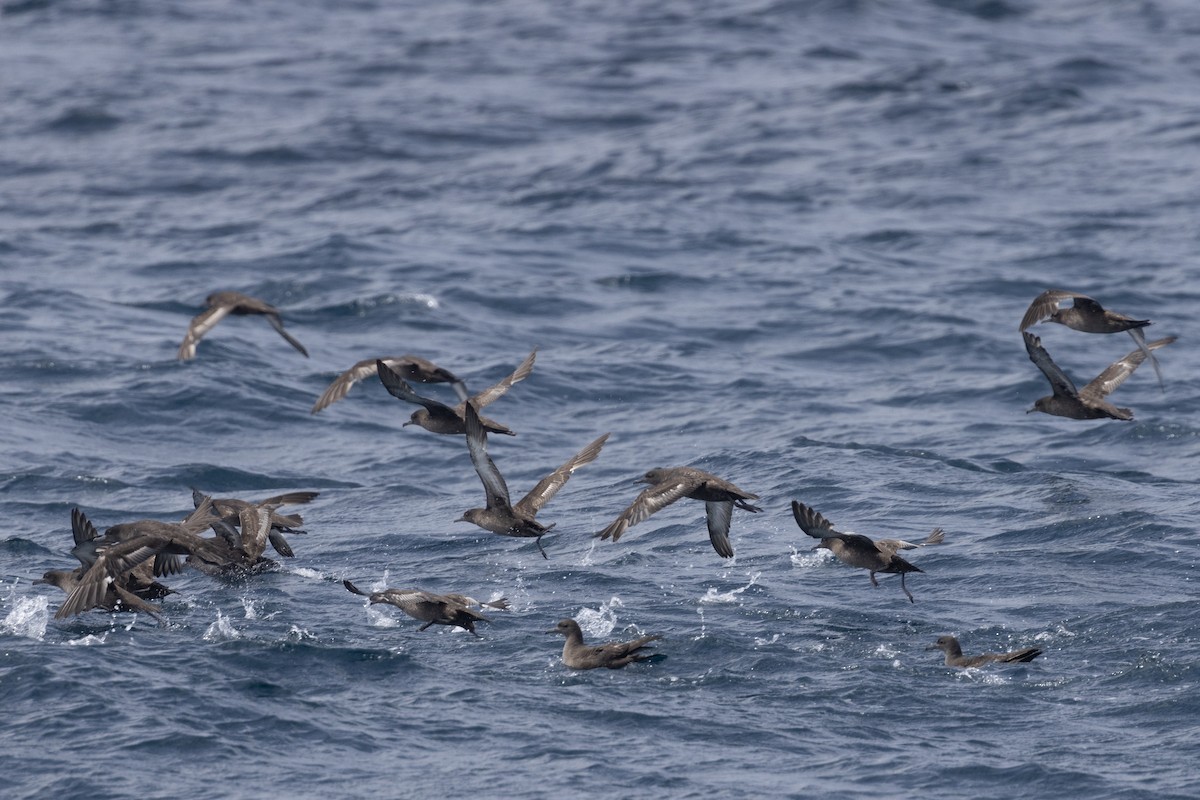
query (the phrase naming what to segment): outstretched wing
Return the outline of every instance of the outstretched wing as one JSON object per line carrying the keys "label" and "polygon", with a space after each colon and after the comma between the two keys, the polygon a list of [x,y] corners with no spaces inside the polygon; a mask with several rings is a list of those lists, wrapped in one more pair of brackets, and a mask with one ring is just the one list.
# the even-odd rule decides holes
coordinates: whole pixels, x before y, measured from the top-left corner
{"label": "outstretched wing", "polygon": [[486,433],[472,402],[467,402],[465,418],[466,426],[466,437],[469,453],[474,467],[484,486],[487,497],[487,508],[511,509],[509,492],[503,477],[488,454],[486,446]]}
{"label": "outstretched wing", "polygon": [[1146,344],[1144,349],[1139,349],[1131,352],[1121,359],[1109,366],[1080,392],[1080,399],[1093,403],[1101,401],[1124,382],[1145,359],[1148,353],[1175,341],[1176,337],[1170,336]]}
{"label": "outstretched wing", "polygon": [[189,360],[195,356],[198,343],[219,321],[228,316],[232,309],[230,305],[217,305],[208,308],[193,318],[178,351],[177,356],[179,360]]}
{"label": "outstretched wing", "polygon": [[693,484],[683,479],[673,482],[656,484],[642,491],[628,507],[608,526],[598,534],[599,538],[617,541],[626,529],[643,521],[656,512],[685,496]]}
{"label": "outstretched wing", "polygon": [[453,409],[438,401],[418,395],[404,379],[381,360],[375,360],[376,371],[387,391],[395,397],[404,401],[424,406],[432,414],[443,416],[458,417]]}
{"label": "outstretched wing", "polygon": [[533,350],[511,375],[494,385],[476,394],[471,400],[478,410],[493,402],[507,392],[514,384],[523,380],[531,373],[537,353],[537,347]]}
{"label": "outstretched wing", "polygon": [[589,444],[551,474],[541,480],[515,507],[518,511],[530,516],[535,515],[565,484],[577,468],[595,460],[606,442],[610,434],[606,433]]}
{"label": "outstretched wing", "polygon": [[1050,384],[1054,395],[1064,397],[1078,397],[1079,393],[1075,386],[1063,371],[1052,359],[1049,354],[1040,343],[1040,338],[1025,331],[1023,335],[1026,349],[1030,359],[1042,372]]}
{"label": "outstretched wing", "polygon": [[1033,325],[1048,319],[1058,310],[1060,303],[1064,300],[1074,298],[1076,307],[1081,307],[1081,301],[1091,303],[1100,306],[1092,298],[1069,291],[1051,289],[1040,294],[1030,305],[1021,321],[1019,329],[1022,333]]}

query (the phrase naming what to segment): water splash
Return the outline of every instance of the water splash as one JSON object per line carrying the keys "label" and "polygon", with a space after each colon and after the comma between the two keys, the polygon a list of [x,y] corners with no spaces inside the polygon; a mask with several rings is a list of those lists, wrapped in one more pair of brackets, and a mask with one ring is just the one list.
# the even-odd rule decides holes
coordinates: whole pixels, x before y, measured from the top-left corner
{"label": "water splash", "polygon": [[793,566],[804,568],[810,568],[815,567],[833,558],[832,552],[824,549],[818,550],[797,551],[793,546],[790,560]]}
{"label": "water splash", "polygon": [[726,604],[738,602],[739,596],[748,589],[756,584],[761,575],[761,572],[757,572],[750,575],[748,583],[744,586],[725,592],[718,592],[715,588],[709,587],[700,599],[700,603],[713,604]]}
{"label": "water splash", "polygon": [[10,611],[0,623],[0,632],[43,642],[49,618],[49,598],[43,594],[25,597],[14,597]]}
{"label": "water splash", "polygon": [[203,636],[203,640],[209,642],[232,641],[242,638],[242,634],[235,628],[228,618],[223,615],[218,608],[216,619],[208,628]]}
{"label": "water splash", "polygon": [[602,603],[600,607],[594,610],[587,608],[582,609],[575,615],[575,619],[580,625],[586,635],[593,637],[606,637],[616,628],[617,618],[615,609],[624,607],[619,597],[614,596],[606,603]]}

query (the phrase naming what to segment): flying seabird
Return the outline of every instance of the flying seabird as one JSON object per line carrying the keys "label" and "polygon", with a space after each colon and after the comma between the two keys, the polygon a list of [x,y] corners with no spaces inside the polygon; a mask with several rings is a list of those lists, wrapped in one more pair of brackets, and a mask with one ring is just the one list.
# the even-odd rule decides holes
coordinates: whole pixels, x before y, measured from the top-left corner
{"label": "flying seabird", "polygon": [[758,499],[758,495],[745,492],[731,483],[699,469],[683,466],[679,467],[652,469],[637,480],[650,484],[610,525],[596,535],[600,538],[617,541],[628,528],[644,520],[657,511],[684,497],[705,501],[708,532],[714,550],[723,558],[731,558],[734,554],[728,535],[734,506],[752,512],[763,510],[744,501]]}
{"label": "flying seabird", "polygon": [[1108,418],[1128,421],[1134,418],[1130,408],[1118,408],[1104,399],[1123,383],[1145,359],[1146,353],[1174,342],[1177,338],[1172,336],[1146,343],[1145,348],[1133,351],[1108,367],[1082,389],[1078,390],[1041,344],[1040,338],[1025,331],[1023,337],[1030,360],[1039,368],[1051,385],[1054,394],[1037,399],[1027,412],[1040,411],[1049,414],[1076,419],[1097,419]]}
{"label": "flying seabird", "polygon": [[546,559],[546,554],[540,543],[541,536],[554,527],[554,523],[544,525],[535,519],[538,512],[565,484],[576,469],[596,459],[610,434],[606,433],[593,441],[566,462],[536,484],[534,488],[516,504],[512,504],[506,482],[487,452],[487,439],[485,427],[475,410],[473,402],[468,402],[465,411],[466,438],[471,461],[485,489],[487,507],[469,509],[457,521],[466,521],[498,534],[517,537],[534,537],[539,550]]}
{"label": "flying seabird", "polygon": [[312,415],[342,399],[356,383],[378,372],[377,362],[381,362],[406,381],[424,383],[450,383],[461,400],[465,401],[469,397],[464,383],[455,375],[425,359],[409,354],[400,356],[366,359],[358,362],[340,375],[330,384],[311,409]]}
{"label": "flying seabird", "polygon": [[198,343],[220,320],[229,315],[245,315],[256,314],[264,316],[281,336],[304,356],[308,358],[308,353],[304,347],[284,329],[279,312],[275,307],[261,300],[241,293],[230,291],[211,293],[206,299],[208,308],[193,318],[177,354],[179,360],[189,360],[195,356]]}
{"label": "flying seabird", "polygon": [[[1160,385],[1160,390],[1164,388],[1159,364],[1147,345],[1142,328],[1151,324],[1150,320],[1137,320],[1126,315],[1103,308],[1099,302],[1088,296],[1070,291],[1050,289],[1044,292],[1032,301],[1022,320],[1018,330],[1024,332],[1033,325],[1045,321],[1055,322],[1080,332],[1106,334],[1124,331],[1128,333],[1146,357],[1150,359]],[[1060,304],[1067,299],[1073,300],[1073,306],[1060,309]]]}
{"label": "flying seabird", "polygon": [[[465,408],[468,401],[464,400],[452,408],[438,401],[418,395],[400,374],[380,360],[375,363],[381,381],[390,394],[402,400],[424,406],[412,414],[404,426],[415,424],[433,433],[455,435],[466,434],[465,417]],[[490,404],[507,392],[512,385],[526,378],[532,370],[537,351],[536,347],[510,376],[470,398],[477,411]],[[488,432],[515,435],[509,428],[486,418],[480,418]]]}
{"label": "flying seabird", "polygon": [[897,550],[914,548],[942,542],[945,534],[941,528],[935,528],[925,540],[916,544],[896,539],[873,540],[864,535],[837,531],[829,521],[813,508],[793,500],[791,504],[794,517],[800,528],[810,536],[820,539],[816,549],[828,549],[843,563],[868,570],[872,585],[878,587],[875,573],[900,573],[902,590],[912,603],[916,601],[905,585],[905,573],[924,571],[897,555]]}
{"label": "flying seabird", "polygon": [[344,586],[352,593],[369,598],[371,604],[385,603],[395,606],[409,616],[425,623],[418,631],[423,631],[435,624],[461,627],[478,637],[475,628],[475,621],[490,621],[490,619],[472,610],[472,606],[506,609],[509,605],[505,597],[494,601],[482,602],[461,594],[437,594],[413,588],[397,589],[390,588],[377,592],[365,592],[359,589],[349,580],[343,580]]}

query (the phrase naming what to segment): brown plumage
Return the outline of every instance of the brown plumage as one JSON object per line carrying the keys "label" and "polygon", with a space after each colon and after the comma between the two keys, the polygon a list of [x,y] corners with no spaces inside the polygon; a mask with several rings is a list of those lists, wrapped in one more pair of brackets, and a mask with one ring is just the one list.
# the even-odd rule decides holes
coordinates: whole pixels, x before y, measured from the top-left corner
{"label": "brown plumage", "polygon": [[221,320],[229,315],[263,315],[279,334],[301,354],[308,358],[307,350],[284,329],[279,312],[275,307],[261,300],[241,293],[230,291],[211,293],[206,299],[207,309],[192,319],[177,355],[179,360],[189,360],[195,356],[199,341]]}
{"label": "brown plumage", "polygon": [[368,597],[371,604],[385,603],[395,606],[412,618],[425,622],[418,630],[423,631],[435,624],[460,627],[477,636],[474,622],[481,621],[491,622],[488,618],[472,610],[472,606],[506,609],[509,605],[505,597],[495,601],[482,602],[461,594],[437,594],[414,588],[398,589],[389,588],[378,592],[366,592],[359,589],[349,580],[343,580],[345,588],[355,594]]}
{"label": "brown plumage", "polygon": [[[1058,323],[1077,331],[1104,334],[1126,331],[1151,363],[1162,390],[1163,384],[1160,366],[1148,347],[1142,329],[1152,323],[1148,320],[1137,320],[1126,315],[1103,308],[1095,299],[1085,295],[1068,291],[1051,289],[1044,292],[1032,302],[1022,319],[1019,329],[1022,333],[1033,325],[1045,321]],[[1060,303],[1069,299],[1074,301],[1070,307],[1060,308]]]}
{"label": "brown plumage", "polygon": [[[466,431],[465,415],[466,399],[453,408],[438,401],[418,395],[399,373],[380,360],[376,362],[376,369],[381,381],[390,394],[403,401],[423,406],[412,414],[405,426],[414,424],[434,433],[450,435],[464,435]],[[516,383],[528,377],[532,370],[537,352],[536,347],[517,368],[513,373],[501,381],[469,398],[477,412],[503,395]],[[485,417],[480,418],[487,432],[515,435],[509,428]]]}
{"label": "brown plumage", "polygon": [[914,548],[939,543],[944,540],[944,531],[936,527],[925,540],[916,544],[894,539],[873,540],[864,535],[837,531],[829,521],[813,508],[793,500],[791,505],[795,521],[805,533],[820,540],[817,548],[829,549],[839,560],[848,565],[868,570],[872,585],[878,587],[875,573],[897,573],[901,575],[901,588],[912,603],[916,601],[905,585],[905,573],[924,571],[897,555],[897,550]]}
{"label": "brown plumage", "polygon": [[1174,342],[1176,337],[1166,337],[1146,344],[1144,349],[1135,350],[1112,364],[1082,389],[1078,390],[1062,369],[1056,364],[1042,345],[1039,337],[1024,331],[1023,336],[1029,358],[1039,369],[1050,384],[1053,394],[1038,399],[1027,412],[1039,411],[1053,415],[1076,419],[1099,419],[1108,418],[1127,421],[1134,419],[1130,408],[1119,408],[1104,399],[1125,381],[1145,359],[1146,353]]}
{"label": "brown plumage", "polygon": [[599,645],[588,645],[584,643],[581,628],[574,619],[562,619],[547,633],[564,635],[566,639],[562,655],[563,664],[571,669],[582,670],[600,668],[617,669],[632,663],[643,661],[652,658],[654,654],[640,652],[651,642],[662,639],[661,635],[649,635],[625,642],[612,642]]}
{"label": "brown plumage", "polygon": [[637,480],[649,484],[613,522],[597,534],[598,538],[617,541],[625,531],[661,509],[684,497],[705,501],[707,524],[711,545],[722,558],[731,558],[734,552],[728,536],[734,506],[754,513],[763,510],[744,501],[759,497],[744,491],[732,484],[710,473],[691,467],[653,468]]}
{"label": "brown plumage", "polygon": [[468,402],[465,409],[466,437],[470,457],[485,490],[486,507],[469,509],[456,521],[467,521],[492,532],[508,536],[533,538],[544,558],[546,554],[540,543],[540,538],[555,525],[544,525],[536,520],[537,512],[556,495],[577,468],[593,461],[597,458],[609,435],[605,434],[590,443],[570,459],[536,484],[534,488],[516,504],[512,504],[506,482],[487,452],[486,432],[473,404]]}
{"label": "brown plumage", "polygon": [[404,380],[411,382],[428,383],[450,383],[461,400],[466,400],[468,396],[465,384],[452,373],[425,359],[409,354],[399,356],[366,359],[358,362],[335,379],[315,403],[311,410],[312,415],[345,397],[354,385],[360,381],[378,373],[377,362],[381,362]]}
{"label": "brown plumage", "polygon": [[986,653],[974,656],[964,656],[957,638],[950,635],[943,635],[938,638],[934,644],[929,646],[926,650],[942,650],[945,654],[945,664],[952,667],[965,668],[979,667],[989,663],[1027,663],[1043,653],[1042,649],[1034,647],[1004,653]]}

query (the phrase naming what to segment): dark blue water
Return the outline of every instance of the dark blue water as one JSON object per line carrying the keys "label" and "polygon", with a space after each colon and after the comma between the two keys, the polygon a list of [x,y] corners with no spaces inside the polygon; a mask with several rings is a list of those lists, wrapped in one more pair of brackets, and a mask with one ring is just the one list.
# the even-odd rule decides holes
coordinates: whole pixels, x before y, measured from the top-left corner
{"label": "dark blue water", "polygon": [[[1185,0],[1119,3],[989,0],[684,3],[677,2],[171,3],[5,0],[0,7],[0,663],[4,797],[935,797],[1028,795],[1095,798],[1194,797],[1200,795],[1196,522],[1200,371],[1194,311],[1200,299],[1200,9]],[[70,564],[69,509],[78,505],[101,527],[138,518],[178,519],[191,508],[189,487],[250,499],[302,488],[321,491],[281,570],[232,583],[192,573],[172,579],[164,629],[142,614],[52,619],[62,595],[30,580]],[[308,409],[333,376],[363,357],[415,352],[483,386],[505,375],[536,345],[535,371],[488,411],[520,435],[493,438],[490,451],[517,496],[601,432],[612,439],[538,517],[558,527],[536,547],[452,521],[484,498],[461,440],[401,426],[412,410],[369,381],[317,416]],[[1024,412],[1048,387],[1026,356],[1016,326],[1030,299],[1049,286],[1083,291],[1180,339],[1160,353],[1167,391],[1143,368],[1113,395],[1135,422],[1080,422]],[[633,479],[654,465],[699,465],[761,496],[765,514],[734,513],[732,562],[709,548],[700,503],[680,501],[611,543],[592,539],[638,492]],[[918,539],[941,525],[947,542],[915,552],[909,605],[892,575],[873,590],[866,575],[815,551],[787,510],[794,497],[858,533]],[[413,586],[512,600],[476,638],[365,605],[340,586],[345,577],[364,587]],[[615,672],[572,673],[560,664],[561,639],[543,634],[564,616],[579,618],[590,640],[659,632],[664,660]],[[222,321],[187,364],[174,359],[188,321],[216,289],[236,289],[275,303],[313,358],[300,358],[259,318]],[[1039,327],[1046,348],[1080,384],[1133,348],[1130,339]],[[952,632],[970,653],[1038,645],[1046,654],[1028,665],[955,672],[924,647]]]}

